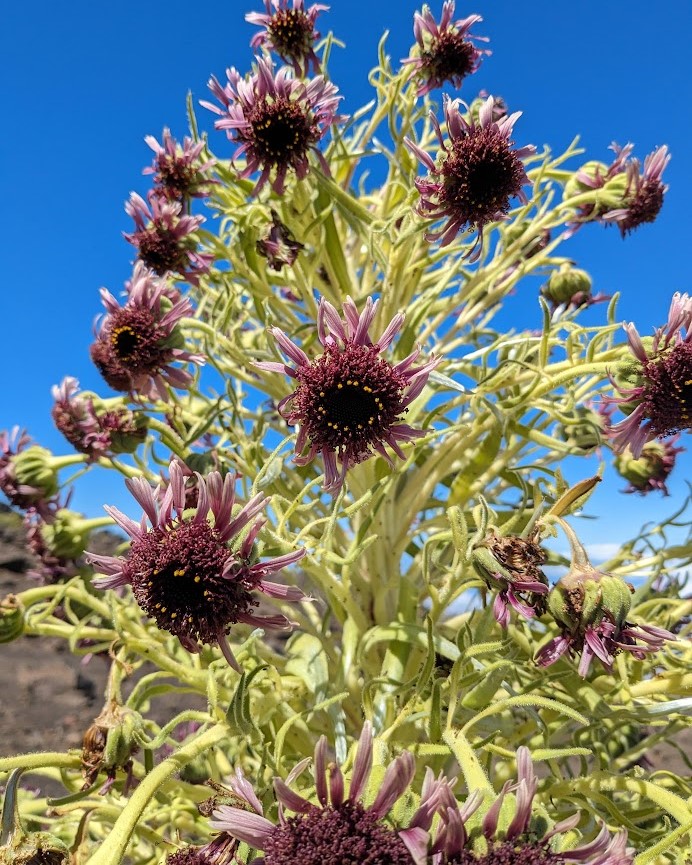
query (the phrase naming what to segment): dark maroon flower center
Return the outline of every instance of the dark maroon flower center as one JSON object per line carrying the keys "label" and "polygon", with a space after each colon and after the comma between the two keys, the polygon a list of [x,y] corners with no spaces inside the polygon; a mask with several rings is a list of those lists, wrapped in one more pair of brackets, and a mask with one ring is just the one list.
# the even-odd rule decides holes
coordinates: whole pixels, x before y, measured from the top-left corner
{"label": "dark maroon flower center", "polygon": [[239,617],[250,612],[257,604],[249,591],[254,587],[242,562],[237,561],[228,575],[224,576],[224,568],[234,555],[208,522],[182,522],[172,529],[155,528],[133,541],[128,559],[123,570],[131,583],[134,595],[141,608],[156,621],[157,626],[187,640],[215,644],[220,634],[227,625],[237,622]]}
{"label": "dark maroon flower center", "polygon": [[347,343],[342,349],[332,343],[326,347],[323,355],[308,366],[298,367],[297,374],[300,385],[294,396],[291,422],[304,424],[310,441],[318,448],[346,452],[357,461],[368,456],[372,445],[385,440],[392,424],[398,421],[405,410],[402,406],[402,395],[406,384],[405,377],[379,356],[376,347]]}
{"label": "dark maroon flower center", "polygon": [[626,205],[628,213],[626,217],[617,223],[623,236],[643,224],[654,222],[663,205],[665,186],[660,180],[643,180],[633,197],[627,201]]}
{"label": "dark maroon flower center", "polygon": [[173,228],[161,220],[155,220],[145,229],[136,232],[134,241],[138,248],[139,259],[158,275],[162,276],[170,272],[183,273],[189,264],[189,244],[182,240]]}
{"label": "dark maroon flower center", "polygon": [[158,155],[156,162],[157,171],[156,180],[170,195],[174,200],[180,200],[192,193],[199,184],[200,178],[198,170],[183,158],[179,156],[172,157],[168,154]]}
{"label": "dark maroon flower center", "polygon": [[284,97],[279,97],[272,101],[266,99],[259,101],[253,109],[249,118],[252,129],[252,153],[263,165],[288,165],[295,159],[304,158],[309,148],[318,138],[313,127],[311,119],[299,102],[289,100]]}
{"label": "dark maroon flower center", "polygon": [[643,399],[645,415],[650,421],[652,429],[657,436],[666,436],[692,428],[692,341],[678,343],[659,357],[652,359],[643,365],[643,374],[646,381]]}
{"label": "dark maroon flower center", "polygon": [[461,221],[474,225],[481,225],[494,220],[500,214],[508,213],[511,198],[520,193],[525,177],[522,162],[509,147],[514,143],[508,140],[494,128],[475,127],[467,134],[453,140],[451,153],[446,156],[439,170],[443,177],[443,184],[439,202],[444,205]]}
{"label": "dark maroon flower center", "polygon": [[311,52],[314,35],[313,25],[305,11],[294,9],[283,9],[276,12],[267,26],[267,31],[276,52],[285,59],[301,61]]}
{"label": "dark maroon flower center", "polygon": [[477,855],[468,850],[464,850],[446,860],[445,865],[562,865],[565,861],[563,857],[551,851],[546,843],[536,842],[519,839],[515,841],[507,841],[496,844],[488,853],[481,855]]}
{"label": "dark maroon flower center", "polygon": [[448,29],[440,33],[439,37],[435,39],[429,49],[421,52],[421,67],[429,80],[441,83],[448,81],[454,82],[458,87],[462,79],[474,71],[477,52],[472,43],[464,39],[460,32],[454,29]]}
{"label": "dark maroon flower center", "polygon": [[289,818],[284,825],[276,827],[265,846],[264,857],[267,865],[412,865],[413,859],[406,846],[395,831],[379,821],[358,802],[347,801],[337,808],[316,808],[309,813]]}

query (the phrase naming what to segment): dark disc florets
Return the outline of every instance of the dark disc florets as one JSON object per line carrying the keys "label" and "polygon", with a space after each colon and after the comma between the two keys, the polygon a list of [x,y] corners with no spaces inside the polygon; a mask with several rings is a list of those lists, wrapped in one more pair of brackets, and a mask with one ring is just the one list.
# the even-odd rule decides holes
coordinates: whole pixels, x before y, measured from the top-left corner
{"label": "dark disc florets", "polygon": [[661,356],[650,360],[643,365],[642,371],[645,381],[643,398],[644,414],[650,421],[652,431],[659,437],[671,435],[692,428],[692,341],[681,341]]}
{"label": "dark disc florets", "polygon": [[264,857],[267,865],[373,865],[413,865],[411,854],[397,833],[379,820],[359,802],[347,801],[337,807],[317,808],[307,814],[292,817],[274,830],[266,846]]}
{"label": "dark disc florets", "polygon": [[163,368],[173,359],[173,351],[163,343],[169,333],[159,324],[152,310],[143,307],[126,306],[111,314],[98,340],[92,344],[90,351],[91,357],[106,382],[114,389],[120,391],[130,391],[133,381],[142,375],[150,374]]}

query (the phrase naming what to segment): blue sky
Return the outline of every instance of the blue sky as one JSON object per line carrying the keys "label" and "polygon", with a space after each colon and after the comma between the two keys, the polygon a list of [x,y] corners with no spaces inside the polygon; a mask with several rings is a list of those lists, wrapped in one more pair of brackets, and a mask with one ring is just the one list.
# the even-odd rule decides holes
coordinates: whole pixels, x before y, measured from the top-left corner
{"label": "blue sky", "polygon": [[[6,87],[3,114],[6,132],[0,140],[5,200],[2,216],[4,251],[3,333],[0,355],[5,376],[0,412],[0,428],[25,425],[36,440],[61,454],[69,449],[52,425],[50,387],[68,373],[79,378],[83,388],[106,391],[88,356],[94,317],[100,310],[98,288],[104,285],[117,294],[131,272],[132,249],[120,235],[131,226],[122,206],[131,190],[146,191],[149,181],[140,174],[152,157],[143,136],[160,134],[166,124],[180,138],[186,131],[185,96],[190,89],[196,102],[207,97],[206,83],[211,73],[223,78],[227,65],[248,70],[252,57],[248,42],[256,29],[244,22],[244,12],[263,8],[261,1],[211,0],[200,6],[179,0],[127,0],[106,4],[74,0],[66,4],[32,0],[6,9],[0,45],[0,62]],[[669,144],[673,158],[664,178],[671,185],[660,219],[622,241],[617,231],[589,226],[562,249],[593,275],[595,291],[623,292],[618,314],[646,333],[664,322],[673,291],[692,291],[689,261],[689,205],[692,200],[689,105],[692,94],[692,3],[675,0],[653,6],[642,0],[579,0],[575,3],[535,0],[529,4],[483,0],[471,4],[457,3],[458,18],[476,12],[486,19],[474,31],[490,37],[493,53],[460,92],[469,101],[481,87],[503,96],[511,109],[525,112],[515,128],[517,144],[550,144],[557,153],[579,133],[589,158],[608,159],[610,141],[633,142],[641,159],[657,145]],[[395,61],[407,55],[412,40],[412,15],[420,4],[411,0],[333,0],[331,12],[320,17],[322,33],[331,28],[348,47],[334,50],[329,72],[345,97],[345,111],[352,111],[371,97],[367,80],[383,30],[390,29],[389,52]],[[688,451],[679,460],[669,499],[619,495],[624,484],[612,475],[594,497],[590,510],[605,516],[586,528],[590,541],[607,542],[628,536],[641,522],[669,512],[685,493],[684,477],[692,477],[692,457]],[[94,516],[105,501],[127,504],[118,478],[101,477],[83,485],[72,504]],[[213,131],[211,114],[199,108],[198,118],[219,157],[232,153],[224,135]],[[519,323],[536,327],[538,306],[530,299],[518,311]],[[584,463],[584,477],[597,468],[594,460]],[[438,15],[442,0],[433,0],[432,9]]]}

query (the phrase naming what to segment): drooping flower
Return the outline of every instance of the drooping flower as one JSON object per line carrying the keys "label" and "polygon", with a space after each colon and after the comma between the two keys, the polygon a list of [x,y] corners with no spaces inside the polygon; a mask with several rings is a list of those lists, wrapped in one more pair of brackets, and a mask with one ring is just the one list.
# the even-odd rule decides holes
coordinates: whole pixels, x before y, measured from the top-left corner
{"label": "drooping flower", "polygon": [[135,232],[123,233],[127,241],[137,248],[139,260],[157,275],[175,274],[193,284],[198,285],[200,276],[208,272],[214,255],[197,252],[197,243],[193,234],[205,220],[204,216],[184,214],[181,202],[168,200],[152,189],[145,200],[133,191],[124,209],[135,222]]}
{"label": "drooping flower", "polygon": [[305,466],[321,453],[325,470],[324,488],[333,494],[339,490],[349,468],[377,453],[393,464],[385,446],[389,445],[399,458],[406,458],[400,445],[425,434],[400,421],[412,401],[420,394],[439,359],[433,357],[421,366],[412,366],[420,354],[420,348],[394,366],[380,356],[389,346],[403,325],[404,316],[397,313],[376,342],[372,342],[368,332],[380,303],[369,298],[361,314],[350,297],[343,304],[343,320],[333,305],[322,298],[319,305],[317,326],[319,339],[325,351],[313,361],[278,328],[272,327],[270,331],[280,348],[295,366],[272,362],[260,362],[256,365],[263,369],[287,374],[298,381],[296,389],[279,403],[278,410],[288,423],[299,427],[295,448],[295,462]]}
{"label": "drooping flower", "polygon": [[571,262],[562,263],[559,269],[552,271],[547,281],[541,288],[541,294],[547,300],[553,313],[559,310],[576,309],[589,306],[610,300],[610,296],[600,292],[594,295],[592,291],[592,281],[590,275],[584,270],[574,267]]}
{"label": "drooping flower", "polygon": [[[327,739],[322,736],[315,747],[313,764],[316,804],[294,791],[290,785],[305,768],[309,760],[304,760],[293,769],[286,781],[274,778],[274,789],[279,805],[279,820],[277,825],[263,816],[262,805],[248,781],[239,770],[231,783],[234,793],[242,799],[242,807],[221,805],[214,810],[210,825],[262,851],[263,855],[252,861],[257,865],[387,865],[424,865],[427,859],[428,833],[438,801],[438,784],[428,771],[422,790],[420,805],[405,828],[395,828],[385,820],[397,800],[409,790],[415,773],[415,760],[410,753],[404,752],[392,761],[387,768],[372,804],[366,806],[363,801],[373,765],[373,736],[370,724],[366,721],[359,740],[347,797],[343,774],[338,764],[327,761]],[[294,812],[295,816],[286,816],[284,808]]]}
{"label": "drooping flower", "polygon": [[[517,781],[506,781],[497,798],[488,809],[478,828],[470,828],[469,819],[481,807],[482,797],[474,792],[460,808],[448,785],[440,785],[442,827],[435,842],[431,865],[531,865],[567,865],[572,862],[584,865],[632,865],[635,850],[627,846],[627,831],[621,828],[612,836],[604,823],[594,840],[577,847],[565,848],[566,839],[561,837],[575,829],[581,819],[578,813],[553,825],[549,830],[542,815],[533,816],[533,804],[538,785],[528,748],[522,746],[517,749]],[[482,835],[485,845],[485,852],[479,852],[474,840]],[[514,794],[513,812],[508,807],[507,794]]]}
{"label": "drooping flower", "polygon": [[164,493],[159,485],[154,491],[144,478],[128,479],[125,484],[146,513],[139,524],[115,508],[107,506],[105,510],[133,541],[125,558],[88,554],[90,561],[97,565],[105,576],[94,580],[94,585],[102,590],[131,584],[134,596],[143,611],[155,620],[158,627],[175,635],[189,652],[200,652],[202,643],[218,644],[233,669],[240,670],[227,640],[230,627],[238,622],[271,628],[287,628],[291,623],[282,615],[263,616],[253,612],[258,605],[257,592],[287,601],[296,601],[305,597],[300,589],[271,582],[265,577],[299,560],[305,551],[299,550],[269,560],[252,563],[254,543],[265,520],[255,518],[270,500],[259,493],[234,513],[236,476],[231,472],[224,477],[214,470],[205,477],[198,476],[198,501],[193,515],[187,509],[184,471],[175,458],[170,465],[170,482]]}
{"label": "drooping flower", "polygon": [[168,128],[164,128],[162,145],[152,136],[146,136],[145,141],[155,154],[154,163],[143,170],[143,174],[153,174],[157,192],[170,201],[182,202],[191,197],[204,197],[208,192],[209,185],[219,182],[208,177],[206,173],[215,163],[214,158],[201,162],[200,157],[205,145],[204,141],[193,142],[191,138],[185,137],[180,147]]}
{"label": "drooping flower", "polygon": [[277,213],[272,209],[272,225],[267,234],[256,242],[256,248],[258,253],[267,259],[267,266],[279,273],[285,265],[293,266],[299,251],[304,248],[304,245],[296,241],[289,229],[280,219]]}
{"label": "drooping flower", "polygon": [[192,313],[193,307],[188,298],[172,303],[168,297],[166,285],[145,269],[135,271],[126,302],[123,306],[105,288],[101,289],[101,299],[107,311],[100,324],[96,339],[90,349],[91,357],[107,384],[117,391],[138,393],[149,398],[167,400],[167,384],[175,388],[188,388],[192,380],[191,373],[172,365],[176,363],[204,364],[205,357],[185,351],[183,337],[178,326],[181,319]]}
{"label": "drooping flower", "polygon": [[631,588],[621,577],[596,570],[591,564],[583,547],[569,525],[559,520],[569,540],[572,552],[572,563],[569,571],[553,588],[548,597],[548,609],[560,628],[561,634],[548,642],[537,651],[535,660],[539,666],[550,666],[565,654],[580,655],[578,674],[585,678],[595,657],[609,672],[612,668],[615,656],[622,651],[627,651],[636,659],[643,660],[647,653],[658,651],[667,640],[675,640],[676,636],[665,629],[647,624],[639,625],[626,621],[631,607]]}
{"label": "drooping flower", "polygon": [[314,50],[314,46],[320,35],[315,28],[315,22],[320,12],[328,11],[329,7],[321,4],[313,4],[306,11],[304,0],[294,0],[289,8],[289,0],[264,0],[265,13],[252,12],[245,15],[245,20],[252,24],[256,24],[265,28],[253,37],[250,44],[252,48],[262,47],[272,50],[293,67],[296,76],[309,75],[310,65],[316,75],[320,68],[319,60]]}
{"label": "drooping flower", "polygon": [[426,233],[426,239],[432,242],[440,239],[442,247],[449,244],[462,229],[469,227],[478,230],[477,239],[469,253],[471,262],[477,260],[481,252],[484,228],[487,224],[506,218],[513,196],[526,204],[527,198],[522,187],[529,182],[521,159],[535,152],[532,145],[513,150],[510,135],[521,112],[516,112],[497,121],[492,119],[494,101],[491,95],[480,110],[478,123],[471,116],[467,122],[460,111],[461,101],[444,98],[444,112],[447,126],[448,140],[444,140],[438,120],[432,111],[430,117],[442,150],[435,163],[431,156],[406,137],[405,143],[428,170],[428,177],[414,179],[420,195],[417,212],[426,219],[445,219],[446,223],[439,231]]}
{"label": "drooping flower", "polygon": [[549,592],[547,580],[540,567],[546,560],[546,555],[538,542],[538,536],[535,531],[526,538],[514,535],[503,536],[492,530],[473,552],[473,564],[491,590],[497,592],[493,607],[493,613],[498,623],[504,628],[508,627],[510,616],[510,606],[526,618],[542,615],[545,610],[545,597]]}
{"label": "drooping flower", "polygon": [[32,508],[25,514],[24,522],[27,538],[27,545],[35,558],[35,565],[28,571],[28,575],[46,584],[54,583],[76,575],[83,563],[83,557],[94,523],[64,506],[58,507],[49,522],[45,520]]}
{"label": "drooping flower", "polygon": [[58,485],[57,468],[51,464],[52,456],[49,451],[34,444],[26,431],[20,431],[19,427],[15,427],[10,432],[0,429],[0,490],[14,507],[24,510],[32,509],[45,520],[51,520],[59,506],[57,501]]}
{"label": "drooping flower", "polygon": [[414,34],[417,44],[417,55],[402,60],[402,64],[411,64],[422,81],[416,95],[421,96],[449,82],[456,88],[460,88],[464,79],[477,70],[483,56],[492,54],[491,50],[478,48],[473,41],[488,42],[487,38],[470,34],[471,27],[483,20],[481,16],[476,14],[454,21],[455,7],[455,0],[445,0],[439,25],[435,20],[428,6],[424,5],[421,11],[414,14]]}
{"label": "drooping flower", "polygon": [[686,294],[674,293],[666,325],[657,329],[652,339],[643,342],[633,323],[624,324],[629,348],[635,360],[621,365],[612,380],[621,396],[607,398],[610,403],[616,405],[628,416],[611,429],[611,444],[617,453],[629,446],[634,458],[639,458],[646,442],[678,433],[692,428],[692,299]]}
{"label": "drooping flower", "polygon": [[225,129],[230,140],[239,143],[233,158],[245,156],[246,164],[239,177],[246,178],[259,171],[260,175],[253,193],[257,194],[273,174],[271,186],[275,194],[282,195],[287,174],[293,171],[301,180],[309,171],[308,153],[314,151],[323,170],[329,174],[329,168],[317,146],[333,123],[340,119],[336,113],[340,97],[335,86],[318,75],[307,83],[295,78],[287,66],[275,73],[270,58],[259,58],[256,71],[243,79],[234,67],[227,70],[227,84],[223,87],[214,76],[208,85],[222,107],[206,102],[200,104],[222,117],[214,123],[216,129]]}
{"label": "drooping flower", "polygon": [[626,169],[627,183],[622,206],[608,211],[602,218],[604,222],[615,222],[623,238],[642,224],[654,222],[662,207],[665,193],[668,187],[662,183],[662,174],[670,159],[667,147],[662,145],[646,157],[644,163],[644,171],[640,174],[640,163],[636,158],[629,162]]}
{"label": "drooping flower", "polygon": [[651,441],[644,444],[640,457],[636,460],[628,447],[623,452],[615,457],[614,464],[616,471],[630,484],[623,492],[645,495],[656,490],[661,491],[665,496],[670,495],[665,482],[675,466],[676,455],[685,449],[675,446],[679,438],[678,434],[671,439],[663,441]]}
{"label": "drooping flower", "polygon": [[108,403],[117,403],[117,400],[104,402],[92,394],[79,394],[79,382],[74,377],[66,376],[60,384],[51,388],[55,402],[51,412],[55,425],[73,447],[93,460],[110,454],[131,453],[145,440],[147,432],[147,421],[143,414],[136,414],[121,404],[109,407]]}

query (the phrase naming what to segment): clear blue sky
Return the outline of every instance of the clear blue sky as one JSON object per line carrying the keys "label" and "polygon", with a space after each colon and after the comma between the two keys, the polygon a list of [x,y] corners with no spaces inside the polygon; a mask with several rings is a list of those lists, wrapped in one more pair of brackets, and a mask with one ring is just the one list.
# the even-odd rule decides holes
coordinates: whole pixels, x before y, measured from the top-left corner
{"label": "clear blue sky", "polygon": [[[20,423],[41,443],[60,453],[69,449],[52,425],[50,387],[68,373],[79,378],[83,388],[106,391],[88,356],[93,319],[100,310],[98,290],[103,284],[117,294],[131,272],[132,249],[120,235],[131,226],[122,206],[131,190],[146,191],[149,180],[140,174],[152,157],[143,136],[160,134],[166,124],[178,138],[186,132],[185,97],[190,89],[196,101],[207,97],[206,84],[211,72],[222,78],[228,65],[247,71],[252,57],[248,43],[256,28],[244,23],[244,12],[263,9],[262,0],[208,0],[203,4],[171,0],[120,0],[116,3],[27,1],[7,7],[0,36],[0,62],[5,89],[0,161],[3,175],[3,333],[0,356],[5,373],[0,412],[0,429]],[[689,260],[692,183],[689,107],[692,95],[692,3],[686,0],[652,4],[643,0],[534,0],[528,4],[505,0],[480,0],[471,4],[457,3],[458,18],[476,12],[486,19],[474,31],[490,37],[493,53],[460,92],[469,101],[481,87],[503,96],[511,109],[525,112],[515,128],[517,144],[549,144],[558,152],[579,132],[589,157],[608,160],[610,141],[633,142],[641,159],[658,144],[669,143],[673,158],[664,178],[671,186],[659,220],[622,241],[617,231],[588,226],[562,249],[593,275],[595,291],[622,291],[621,319],[635,320],[643,334],[663,323],[673,291],[692,291]],[[334,50],[329,70],[350,112],[370,98],[367,78],[382,31],[390,29],[389,53],[396,60],[407,55],[412,39],[412,15],[421,5],[413,0],[333,0],[331,12],[319,17],[323,34],[330,28],[348,47]],[[685,476],[692,477],[692,458],[688,451],[679,462],[669,499],[616,495],[624,483],[612,476],[600,489],[590,509],[608,516],[587,529],[590,541],[613,541],[682,500]],[[129,500],[102,478],[85,485],[72,504],[94,515],[104,501],[125,503]],[[211,147],[222,157],[232,152],[223,134],[213,132],[211,114],[199,108],[199,123],[211,133]],[[526,326],[536,326],[536,306],[526,295]],[[585,476],[596,468],[595,460],[584,463]],[[442,0],[433,0],[432,10],[438,15]]]}

